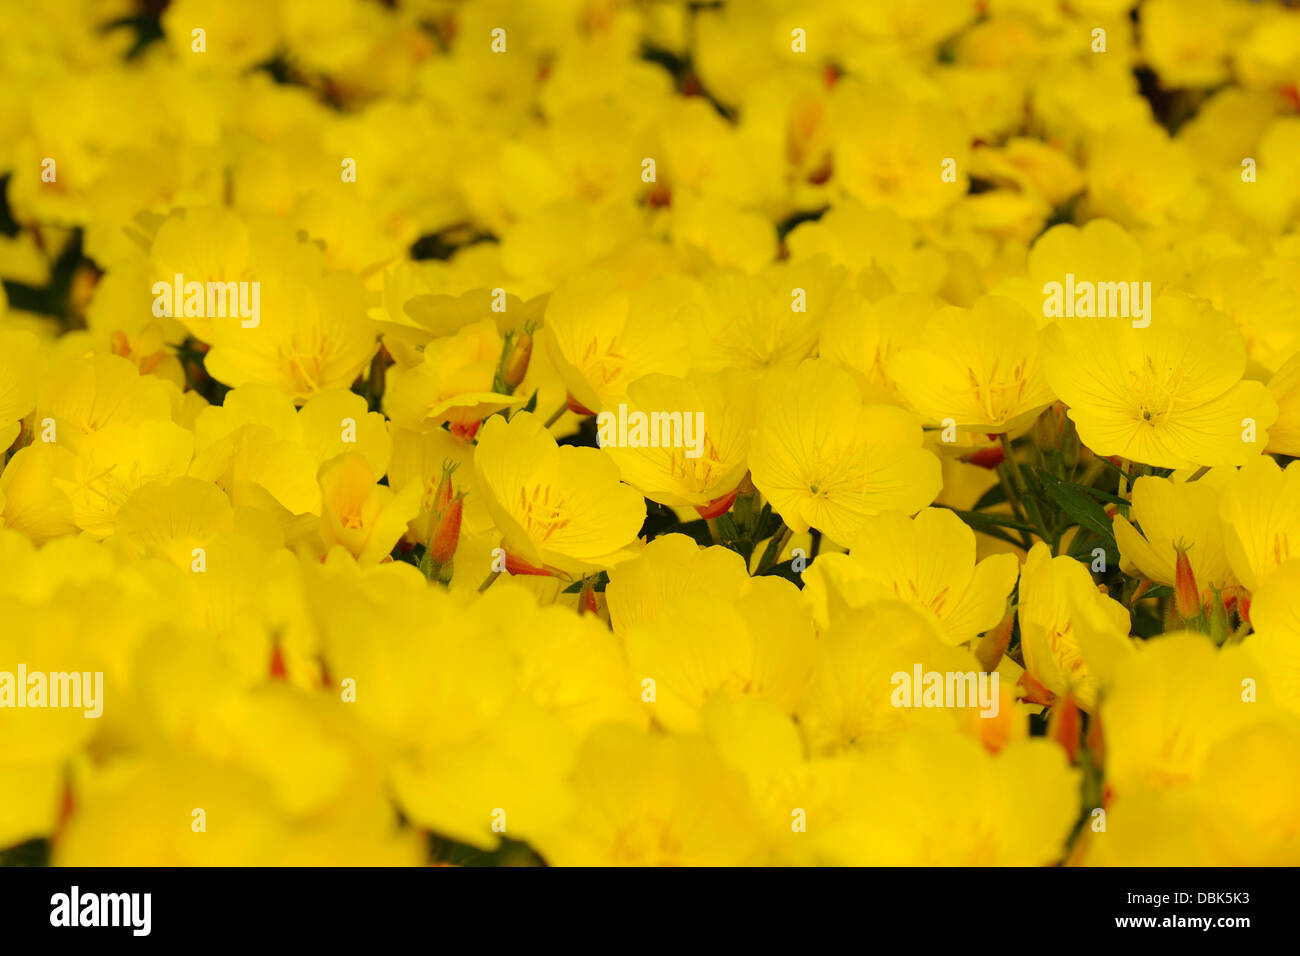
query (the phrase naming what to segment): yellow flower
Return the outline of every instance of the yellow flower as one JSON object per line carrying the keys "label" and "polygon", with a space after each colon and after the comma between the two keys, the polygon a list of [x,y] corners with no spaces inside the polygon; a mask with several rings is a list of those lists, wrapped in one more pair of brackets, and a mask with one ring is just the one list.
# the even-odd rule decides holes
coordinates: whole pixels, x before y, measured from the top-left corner
{"label": "yellow flower", "polygon": [[500,366],[504,341],[492,319],[483,319],[459,329],[452,335],[435,339],[424,347],[422,363],[408,370],[394,369],[389,375],[385,386],[384,409],[395,425],[414,431],[431,430],[448,421],[459,426],[470,425],[502,409],[526,402],[527,396],[494,391],[494,379]]}
{"label": "yellow flower", "polygon": [[1300,834],[1294,808],[1300,796],[1300,723],[1280,720],[1256,723],[1214,740],[1204,755],[1197,779],[1171,789],[1151,784],[1130,788],[1107,809],[1106,831],[1095,836],[1085,831],[1087,866],[1292,866],[1300,859]]}
{"label": "yellow flower", "polygon": [[396,494],[386,487],[375,484],[376,476],[369,462],[360,453],[350,452],[330,460],[321,468],[320,477],[322,507],[321,532],[326,549],[341,545],[364,566],[383,561],[406,530],[407,524],[419,509],[420,486],[411,483]]}
{"label": "yellow flower", "polygon": [[1255,631],[1247,640],[1246,647],[1266,668],[1271,686],[1278,695],[1279,703],[1300,715],[1300,610],[1295,599],[1296,589],[1300,584],[1300,558],[1293,558],[1280,564],[1252,595],[1250,618]]}
{"label": "yellow flower", "polygon": [[1258,684],[1262,677],[1258,664],[1243,646],[1218,649],[1206,635],[1179,632],[1148,641],[1118,674],[1099,708],[1104,727],[1124,730],[1106,735],[1106,777],[1119,801],[1131,790],[1146,787],[1167,789],[1199,777],[1211,748],[1241,729],[1268,716],[1267,694],[1247,695],[1247,681]]}
{"label": "yellow flower", "polygon": [[[836,87],[833,97],[833,121],[835,132],[833,159],[835,183],[850,196],[868,205],[880,205],[894,210],[906,220],[921,220],[935,217],[966,193],[968,184],[969,137],[958,117],[941,103],[908,102],[897,94],[870,90],[859,81],[843,80]],[[943,164],[952,160],[952,176],[945,181]]]}
{"label": "yellow flower", "polygon": [[1098,212],[1125,225],[1160,227],[1174,223],[1196,208],[1198,185],[1195,166],[1184,146],[1169,137],[1162,127],[1148,121],[1138,124],[1114,124],[1094,136],[1088,146],[1089,160],[1086,171],[1088,195]]}
{"label": "yellow flower", "polygon": [[818,610],[818,622],[824,626],[847,610],[860,607],[875,597],[886,596],[904,601],[932,619],[942,630],[948,644],[962,644],[996,626],[1006,614],[1006,602],[1019,573],[1018,560],[1011,554],[998,554],[976,562],[976,534],[948,509],[924,508],[913,519],[893,511],[866,518],[847,555],[821,554],[806,571],[804,593]]}
{"label": "yellow flower", "polygon": [[1083,709],[1091,711],[1097,700],[1099,675],[1092,671],[1099,662],[1104,668],[1109,660],[1128,649],[1129,615],[1124,606],[1099,592],[1084,565],[1067,556],[1052,557],[1049,547],[1040,541],[1032,547],[1021,572],[1018,612],[1026,672],[1059,697],[1072,692]]}
{"label": "yellow flower", "polygon": [[1246,19],[1244,9],[1227,0],[1153,0],[1142,7],[1140,33],[1144,55],[1166,88],[1182,87],[1201,88],[1217,86],[1229,77],[1228,53]]}
{"label": "yellow flower", "polygon": [[1214,600],[1215,592],[1238,583],[1224,549],[1224,532],[1219,518],[1220,490],[1210,476],[1194,482],[1181,482],[1143,475],[1133,484],[1130,518],[1117,514],[1114,519],[1114,534],[1121,553],[1121,568],[1127,574],[1144,577],[1172,588],[1177,584],[1176,566],[1180,552],[1185,552],[1198,589],[1200,606],[1207,606]]}
{"label": "yellow flower", "polygon": [[939,298],[913,293],[891,293],[873,304],[861,290],[865,284],[861,278],[854,286],[839,289],[821,333],[818,352],[819,357],[836,362],[852,373],[859,384],[864,401],[903,405],[904,401],[890,372],[891,359],[900,352],[918,344],[926,322],[944,303]]}
{"label": "yellow flower", "polygon": [[269,280],[261,287],[260,313],[256,326],[244,327],[245,320],[212,320],[211,347],[204,366],[214,378],[234,388],[252,384],[274,385],[300,405],[315,394],[337,388],[348,388],[367,366],[380,346],[366,316],[366,292],[360,279],[350,273],[334,272],[309,281],[298,281],[285,277]]}
{"label": "yellow flower", "polygon": [[621,289],[609,274],[591,273],[575,278],[554,292],[547,306],[544,335],[551,356],[573,401],[594,414],[625,395],[629,384],[648,373],[682,374],[687,363],[686,331],[678,314],[695,292],[684,280],[665,280],[635,294]]}
{"label": "yellow flower", "polygon": [[1024,740],[993,756],[969,738],[947,731],[909,731],[856,759],[850,770],[843,813],[814,838],[824,862],[841,865],[896,866],[1044,866],[1059,861],[1079,811],[1079,773],[1068,765],[1060,748],[1044,740]]}
{"label": "yellow flower", "polygon": [[889,373],[906,401],[928,423],[943,423],[950,418],[956,426],[990,433],[1010,431],[1028,424],[1055,397],[1046,384],[1040,363],[1038,329],[1035,320],[1012,300],[999,297],[983,297],[970,310],[953,307],[941,309],[929,318],[917,347],[899,352],[890,360]]}
{"label": "yellow flower", "polygon": [[749,586],[750,580],[743,558],[732,550],[718,546],[702,548],[685,534],[674,533],[657,536],[636,556],[620,564],[610,571],[606,595],[614,633],[624,638],[633,625],[660,621],[679,597],[709,597],[719,602],[730,602]]}
{"label": "yellow flower", "polygon": [[813,674],[814,632],[811,617],[793,585],[777,577],[754,578],[731,602],[710,594],[679,598],[652,621],[635,623],[625,629],[624,638],[632,675],[644,688],[642,700],[652,691],[646,708],[659,725],[676,732],[698,732],[701,709],[715,694],[772,698],[786,713],[793,713],[801,704]]}
{"label": "yellow flower", "polygon": [[1247,358],[1240,334],[1222,313],[1199,309],[1194,300],[1162,295],[1152,302],[1149,327],[1135,328],[1129,320],[1062,318],[1045,333],[1043,355],[1048,384],[1069,407],[1083,443],[1098,455],[1120,457],[1156,466],[1176,468],[1243,464],[1261,451],[1278,410],[1263,384],[1242,379]]}
{"label": "yellow flower", "polygon": [[[905,602],[889,599],[869,601],[863,607],[841,614],[816,642],[816,666],[813,683],[797,715],[810,755],[826,756],[849,750],[866,750],[883,742],[891,735],[908,728],[966,729],[970,710],[964,707],[899,707],[894,704],[894,694],[900,687],[893,678],[900,672],[911,678],[917,665],[925,672],[972,673],[983,670],[969,651],[953,646],[933,619]],[[992,718],[977,718],[979,724]]]}
{"label": "yellow flower", "polygon": [[[609,409],[614,443],[601,446],[619,467],[623,480],[654,501],[673,507],[693,506],[701,508],[734,492],[747,471],[756,400],[756,383],[741,371],[731,370],[712,376],[695,375],[686,379],[654,374],[639,379],[628,388],[627,414],[672,415],[680,413],[683,427],[671,426],[682,440],[680,446],[630,447],[617,445],[618,416]],[[685,443],[685,428],[689,419],[691,445]]]}
{"label": "yellow flower", "polygon": [[758,839],[745,778],[725,765],[703,737],[678,735],[649,735],[626,728],[606,727],[595,730],[580,750],[572,779],[574,807],[564,824],[533,837],[534,844],[550,864],[562,866],[685,866],[740,865],[753,862]]}
{"label": "yellow flower", "polygon": [[811,354],[837,290],[847,277],[846,269],[831,264],[828,256],[819,254],[794,265],[773,264],[754,277],[728,272],[716,273],[705,282],[704,305],[686,310],[693,332],[694,368],[714,373],[728,367],[759,373],[774,366],[796,364]]}
{"label": "yellow flower", "polygon": [[575,577],[609,567],[628,556],[645,517],[644,502],[634,490],[620,483],[615,463],[596,449],[558,446],[536,417],[522,411],[508,422],[498,415],[491,418],[480,434],[473,465],[507,555],[534,569],[555,569]]}
{"label": "yellow flower", "polygon": [[33,410],[37,399],[37,359],[40,341],[30,332],[0,330],[0,455],[11,446],[18,437],[21,429],[20,421]]}
{"label": "yellow flower", "polygon": [[1254,590],[1289,558],[1300,556],[1300,466],[1293,462],[1284,470],[1269,456],[1261,456],[1245,465],[1223,489],[1219,511],[1223,526],[1223,536],[1227,560],[1236,576],[1247,589]]}
{"label": "yellow flower", "polygon": [[54,480],[57,448],[44,443],[38,443],[17,451],[0,472],[0,524],[26,534],[33,542],[40,543],[76,532],[72,505],[66,493],[56,486]]}
{"label": "yellow flower", "polygon": [[1280,366],[1269,382],[1269,391],[1279,406],[1279,417],[1269,432],[1269,442],[1266,449],[1269,453],[1295,456],[1300,455],[1300,351]]}
{"label": "yellow flower", "polygon": [[774,369],[763,382],[758,415],[758,427],[750,458],[753,483],[797,534],[815,526],[837,542],[852,541],[867,516],[891,509],[911,514],[931,502],[941,487],[939,458],[922,448],[922,433],[918,423],[907,413],[890,406],[861,404],[858,388],[848,373],[822,360],[810,360],[793,369]]}

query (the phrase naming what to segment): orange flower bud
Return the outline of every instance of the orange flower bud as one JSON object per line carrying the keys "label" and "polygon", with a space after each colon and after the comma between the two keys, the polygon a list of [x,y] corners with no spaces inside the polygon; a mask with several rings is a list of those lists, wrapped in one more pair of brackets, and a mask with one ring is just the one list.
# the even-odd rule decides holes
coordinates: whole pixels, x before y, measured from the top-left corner
{"label": "orange flower bud", "polygon": [[986,672],[993,672],[1007,650],[1012,635],[1015,616],[1015,612],[1009,612],[997,626],[986,634],[977,644],[975,650],[975,655],[981,666]]}
{"label": "orange flower bud", "polygon": [[1175,591],[1175,604],[1178,615],[1185,621],[1199,617],[1201,610],[1200,592],[1187,553],[1188,549],[1180,545],[1176,546],[1177,552]]}
{"label": "orange flower bud", "polygon": [[1005,459],[1004,449],[998,444],[978,451],[965,458],[968,463],[990,470],[997,468]]}
{"label": "orange flower bud", "polygon": [[572,412],[580,416],[590,416],[596,413],[584,406],[570,393],[567,397],[567,409]]}
{"label": "orange flower bud", "polygon": [[552,576],[552,571],[546,568],[539,568],[532,565],[507,551],[505,555],[505,570],[511,575]]}
{"label": "orange flower bud", "polygon": [[598,615],[599,611],[595,595],[594,587],[590,582],[586,582],[582,588],[579,609],[579,614],[589,613],[593,615]]}
{"label": "orange flower bud", "polygon": [[430,554],[433,561],[443,565],[453,558],[458,545],[463,508],[463,496],[458,495],[449,503],[439,518],[429,545]]}
{"label": "orange flower bud", "polygon": [[1067,693],[1052,709],[1048,729],[1048,737],[1063,747],[1071,764],[1075,762],[1079,745],[1082,723],[1081,713],[1072,694]]}
{"label": "orange flower bud", "polygon": [[463,509],[463,495],[455,493],[451,478],[458,465],[449,461],[444,463],[442,477],[434,492],[430,507],[429,538],[427,543],[429,560],[439,568],[452,560],[458,545]]}
{"label": "orange flower bud", "polygon": [[696,510],[702,518],[709,520],[720,516],[729,510],[736,499],[739,489],[715,499],[703,506],[696,506]]}
{"label": "orange flower bud", "polygon": [[1034,704],[1050,705],[1056,700],[1055,695],[1044,685],[1026,670],[1019,679],[1018,684],[1023,690],[1021,696],[1023,700]]}

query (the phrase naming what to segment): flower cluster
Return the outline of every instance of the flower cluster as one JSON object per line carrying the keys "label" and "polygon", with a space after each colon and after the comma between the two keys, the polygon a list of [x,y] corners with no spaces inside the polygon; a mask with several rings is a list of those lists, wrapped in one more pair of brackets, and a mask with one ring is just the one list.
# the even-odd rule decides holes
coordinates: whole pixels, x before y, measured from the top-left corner
{"label": "flower cluster", "polygon": [[397,0],[53,0],[6,19],[0,47],[0,861],[83,865],[508,864],[1298,865],[1300,860],[1300,437],[1300,8],[1238,0],[732,0]]}

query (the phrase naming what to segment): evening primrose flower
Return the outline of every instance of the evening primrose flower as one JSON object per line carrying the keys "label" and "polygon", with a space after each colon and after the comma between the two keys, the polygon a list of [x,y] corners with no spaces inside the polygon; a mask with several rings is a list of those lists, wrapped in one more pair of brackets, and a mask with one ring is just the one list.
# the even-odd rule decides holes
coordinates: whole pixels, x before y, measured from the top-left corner
{"label": "evening primrose flower", "polygon": [[749,586],[750,578],[743,558],[736,552],[720,546],[702,548],[691,538],[679,532],[657,536],[637,555],[611,569],[605,594],[614,633],[622,639],[633,625],[659,621],[681,597],[707,596],[722,602],[731,601]]}
{"label": "evening primrose flower", "polygon": [[1193,482],[1176,482],[1170,479],[1142,475],[1133,485],[1129,519],[1118,513],[1114,519],[1114,532],[1121,556],[1121,569],[1127,574],[1141,576],[1172,588],[1177,585],[1179,557],[1184,553],[1197,588],[1197,607],[1208,606],[1219,592],[1238,583],[1229,563],[1224,547],[1224,534],[1219,515],[1220,489],[1209,477]]}
{"label": "evening primrose flower", "polygon": [[913,513],[932,501],[941,487],[940,463],[934,454],[922,448],[923,435],[918,423],[906,412],[887,405],[862,405],[857,385],[848,373],[822,360],[810,360],[793,369],[776,369],[764,380],[758,415],[758,427],[750,458],[753,482],[790,528],[799,534],[814,526],[838,542],[852,541],[866,516],[888,510]]}
{"label": "evening primrose flower", "polygon": [[350,387],[378,350],[379,344],[366,316],[366,292],[362,281],[351,273],[334,272],[301,283],[285,277],[269,281],[261,288],[260,316],[256,327],[243,327],[243,321],[214,319],[209,341],[213,344],[204,365],[212,377],[234,388],[250,384],[267,384],[278,388],[300,405],[319,392]]}
{"label": "evening primrose flower", "polygon": [[1227,561],[1242,584],[1253,591],[1290,558],[1300,556],[1300,463],[1292,462],[1284,470],[1269,456],[1260,456],[1245,465],[1223,489],[1219,510]]}
{"label": "evening primrose flower", "polygon": [[321,468],[320,477],[322,507],[321,532],[326,549],[340,544],[364,566],[384,560],[406,530],[407,524],[419,509],[420,487],[410,483],[397,493],[375,483],[376,476],[369,462],[359,453],[351,452],[332,459]]}
{"label": "evening primrose flower", "polygon": [[1259,665],[1244,646],[1217,648],[1207,635],[1179,631],[1150,641],[1120,669],[1099,710],[1105,728],[1124,728],[1124,732],[1106,734],[1106,777],[1118,799],[1131,790],[1146,786],[1165,789],[1196,778],[1201,772],[1211,747],[1243,728],[1266,717],[1270,708],[1262,686],[1257,700],[1242,692],[1247,679],[1259,684],[1262,676]]}
{"label": "evening primrose flower", "polygon": [[967,727],[965,708],[898,707],[892,702],[899,687],[893,677],[900,672],[912,677],[916,665],[924,672],[971,673],[983,670],[971,652],[952,645],[933,617],[902,601],[887,598],[872,601],[839,616],[817,638],[814,680],[797,715],[811,755],[828,756],[848,751],[869,749],[898,731],[914,727],[961,729]]}
{"label": "evening primrose flower", "polygon": [[862,276],[851,286],[840,288],[833,301],[819,341],[818,356],[838,363],[850,372],[859,383],[864,401],[903,405],[904,401],[889,370],[892,358],[901,351],[917,345],[926,322],[944,304],[936,297],[914,293],[891,293],[873,303],[864,291],[867,283]]}
{"label": "evening primrose flower", "polygon": [[838,288],[848,279],[847,269],[832,265],[828,256],[821,253],[792,265],[783,263],[767,267],[757,277],[731,272],[717,272],[704,282],[704,305],[686,310],[693,334],[694,367],[707,373],[733,367],[756,373],[779,365],[796,364],[811,354]]}
{"label": "evening primrose flower", "polygon": [[544,336],[551,357],[573,401],[593,414],[625,395],[629,384],[648,373],[682,374],[688,361],[686,330],[679,317],[682,307],[698,294],[686,279],[667,279],[637,293],[627,292],[607,273],[592,272],[573,279],[553,292],[546,310]]}
{"label": "evening primrose flower", "polygon": [[525,403],[527,396],[494,391],[494,380],[501,363],[504,340],[490,317],[462,327],[452,335],[435,339],[424,347],[422,363],[408,370],[394,369],[387,379],[383,407],[394,424],[413,431],[430,430],[448,422],[461,427],[469,426],[502,409]]}
{"label": "evening primrose flower", "polygon": [[904,732],[853,760],[847,783],[846,808],[873,807],[875,812],[845,812],[814,837],[823,860],[832,864],[882,866],[1043,866],[1059,861],[1079,812],[1079,771],[1069,767],[1060,748],[1044,740],[1021,740],[994,756],[968,737],[950,731],[929,729]]}
{"label": "evening primrose flower", "polygon": [[72,505],[66,493],[55,485],[55,464],[63,458],[51,444],[38,443],[16,451],[0,473],[0,525],[21,532],[34,542],[40,543],[77,532]]}
{"label": "evening primrose flower", "polygon": [[391,455],[391,440],[382,414],[368,412],[364,398],[344,390],[331,390],[312,397],[299,411],[281,390],[266,385],[249,385],[227,393],[222,405],[204,408],[193,423],[197,450],[190,474],[218,483],[236,505],[252,502],[264,507],[272,500],[291,514],[320,514],[320,492],[317,480],[319,468],[326,461],[344,452],[356,452],[366,458],[377,477],[386,471]]}
{"label": "evening primrose flower", "polygon": [[940,423],[950,418],[959,428],[970,428],[989,433],[1011,431],[1027,424],[1055,397],[1044,379],[1040,357],[1038,327],[1034,319],[1011,299],[990,296],[979,299],[970,310],[950,306],[930,316],[917,347],[899,352],[890,360],[889,373],[906,401],[928,422]]}
{"label": "evening primrose flower", "polygon": [[1098,591],[1085,566],[1069,556],[1052,557],[1050,548],[1040,541],[1031,548],[1021,572],[1018,612],[1026,672],[1058,697],[1072,692],[1083,709],[1090,711],[1097,703],[1098,677],[1090,668],[1089,650],[1096,648],[1122,654],[1128,643],[1130,620],[1128,611],[1122,605]]}
{"label": "evening primrose flower", "polygon": [[1086,830],[1082,833],[1083,864],[1093,866],[1289,866],[1300,860],[1300,834],[1294,809],[1300,797],[1300,722],[1277,719],[1257,722],[1213,740],[1199,764],[1199,774],[1177,786],[1165,786],[1163,781],[1140,782],[1109,802],[1106,831],[1095,836]]}
{"label": "evening primrose flower", "polygon": [[1088,147],[1089,161],[1086,168],[1087,193],[1097,212],[1126,225],[1158,227],[1177,222],[1187,208],[1194,208],[1199,187],[1195,168],[1190,155],[1182,144],[1172,139],[1162,127],[1149,121],[1133,125],[1114,124],[1091,138]]}
{"label": "evening primrose flower", "polygon": [[167,421],[171,419],[174,387],[155,377],[141,374],[129,361],[114,355],[97,354],[91,356],[68,358],[53,364],[48,373],[39,383],[34,417],[40,424],[41,440],[69,450],[76,450],[98,431],[113,426],[131,428],[147,421]]}
{"label": "evening primrose flower", "polygon": [[473,465],[508,558],[532,569],[553,569],[576,576],[607,568],[628,555],[646,515],[643,501],[633,489],[620,483],[617,466],[596,448],[559,447],[535,416],[522,411],[508,422],[498,415],[491,418],[480,434]]}
{"label": "evening primrose flower", "polygon": [[[834,182],[850,196],[868,205],[888,206],[906,220],[924,220],[937,216],[966,193],[968,182],[969,137],[959,117],[940,102],[909,102],[896,94],[870,90],[859,81],[844,80],[837,84],[831,104],[835,137],[833,151]],[[943,162],[951,159],[954,163],[951,182],[941,176]]]}
{"label": "evening primrose flower", "polygon": [[1076,283],[1129,282],[1149,279],[1142,250],[1136,239],[1121,226],[1109,219],[1100,218],[1088,221],[1082,227],[1069,223],[1061,223],[1046,230],[1034,242],[1027,257],[1025,273],[1008,276],[995,284],[993,293],[1012,298],[1019,302],[1042,328],[1050,322],[1043,314],[1044,286],[1050,282],[1064,283],[1067,274],[1074,274]]}
{"label": "evening primrose flower", "polygon": [[606,726],[594,730],[579,751],[572,778],[573,809],[565,822],[546,832],[533,835],[532,842],[550,864],[562,866],[674,866],[739,865],[754,862],[758,848],[753,806],[743,776],[725,764],[703,736],[649,734],[624,727]]}
{"label": "evening primrose flower", "polygon": [[1277,416],[1277,406],[1262,383],[1242,379],[1247,361],[1241,335],[1226,316],[1212,310],[1201,310],[1192,299],[1162,295],[1153,301],[1149,327],[1135,329],[1128,319],[1061,319],[1044,334],[1043,360],[1048,383],[1068,407],[1083,443],[1095,453],[1170,468],[1242,464],[1257,456],[1267,442],[1267,431]]}
{"label": "evening primrose flower", "polygon": [[903,600],[934,620],[942,629],[946,642],[959,645],[996,626],[1006,613],[1006,602],[1020,570],[1015,555],[999,553],[976,563],[976,534],[949,509],[925,508],[913,518],[893,511],[866,518],[847,555],[821,554],[805,573],[805,594],[813,603],[823,627],[846,610],[860,607],[872,598],[886,596]]}
{"label": "evening primrose flower", "polygon": [[756,382],[740,370],[729,370],[717,375],[680,378],[654,374],[639,379],[628,388],[628,413],[680,413],[682,417],[702,415],[703,433],[691,435],[698,447],[677,446],[627,447],[614,444],[601,447],[619,467],[623,480],[648,497],[670,507],[705,507],[734,493],[746,471],[756,403]]}
{"label": "evening primrose flower", "polygon": [[193,548],[205,546],[212,537],[234,532],[234,511],[226,494],[213,483],[190,477],[179,477],[168,481],[156,481],[142,486],[126,501],[119,512],[111,543],[130,555],[168,560],[181,569],[191,569],[194,559]]}
{"label": "evening primrose flower", "polygon": [[1152,0],[1142,7],[1140,32],[1143,54],[1151,68],[1156,72],[1165,88],[1207,88],[1219,85],[1229,77],[1229,52],[1248,20],[1244,8],[1225,0]]}
{"label": "evening primrose flower", "polygon": [[1300,557],[1284,561],[1252,594],[1250,618],[1255,631],[1248,639],[1245,646],[1265,666],[1280,704],[1300,715],[1300,607],[1294,597],[1300,584]]}
{"label": "evening primrose flower", "polygon": [[826,253],[834,264],[846,266],[856,279],[858,291],[873,301],[893,292],[933,295],[938,293],[949,271],[948,258],[942,251],[923,241],[920,227],[907,221],[891,208],[866,205],[851,199],[835,205],[819,219],[798,224],[785,239],[794,261],[806,259],[819,253]]}
{"label": "evening primrose flower", "polygon": [[1269,432],[1269,441],[1266,451],[1272,454],[1300,456],[1300,351],[1280,366],[1269,382],[1269,391],[1279,406],[1279,417]]}
{"label": "evening primrose flower", "polygon": [[803,701],[813,674],[815,641],[811,617],[793,585],[778,577],[753,578],[732,602],[723,601],[712,595],[681,596],[653,621],[633,624],[623,634],[632,675],[651,679],[655,694],[647,709],[659,724],[678,733],[698,731],[701,709],[714,694],[771,698],[787,713],[793,713]]}
{"label": "evening primrose flower", "polygon": [[18,437],[21,429],[20,420],[33,411],[37,398],[37,357],[40,349],[39,340],[30,332],[0,330],[0,455],[11,446]]}

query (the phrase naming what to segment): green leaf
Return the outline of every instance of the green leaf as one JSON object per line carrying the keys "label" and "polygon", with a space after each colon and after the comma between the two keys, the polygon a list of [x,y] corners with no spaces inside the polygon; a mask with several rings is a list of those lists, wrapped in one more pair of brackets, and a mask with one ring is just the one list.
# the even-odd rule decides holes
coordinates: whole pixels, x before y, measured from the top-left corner
{"label": "green leaf", "polygon": [[1112,521],[1100,503],[1066,483],[1059,482],[1049,476],[1043,476],[1045,491],[1063,512],[1082,528],[1092,531],[1104,539],[1113,539]]}
{"label": "green leaf", "polygon": [[1000,481],[991,486],[977,501],[974,505],[972,510],[976,511],[980,511],[1006,501],[1006,496]]}
{"label": "green leaf", "polygon": [[982,531],[995,530],[1003,528],[1009,528],[1032,533],[1036,533],[1036,529],[1026,523],[1009,516],[995,515],[981,512],[965,511],[948,508],[955,514],[974,529]]}

